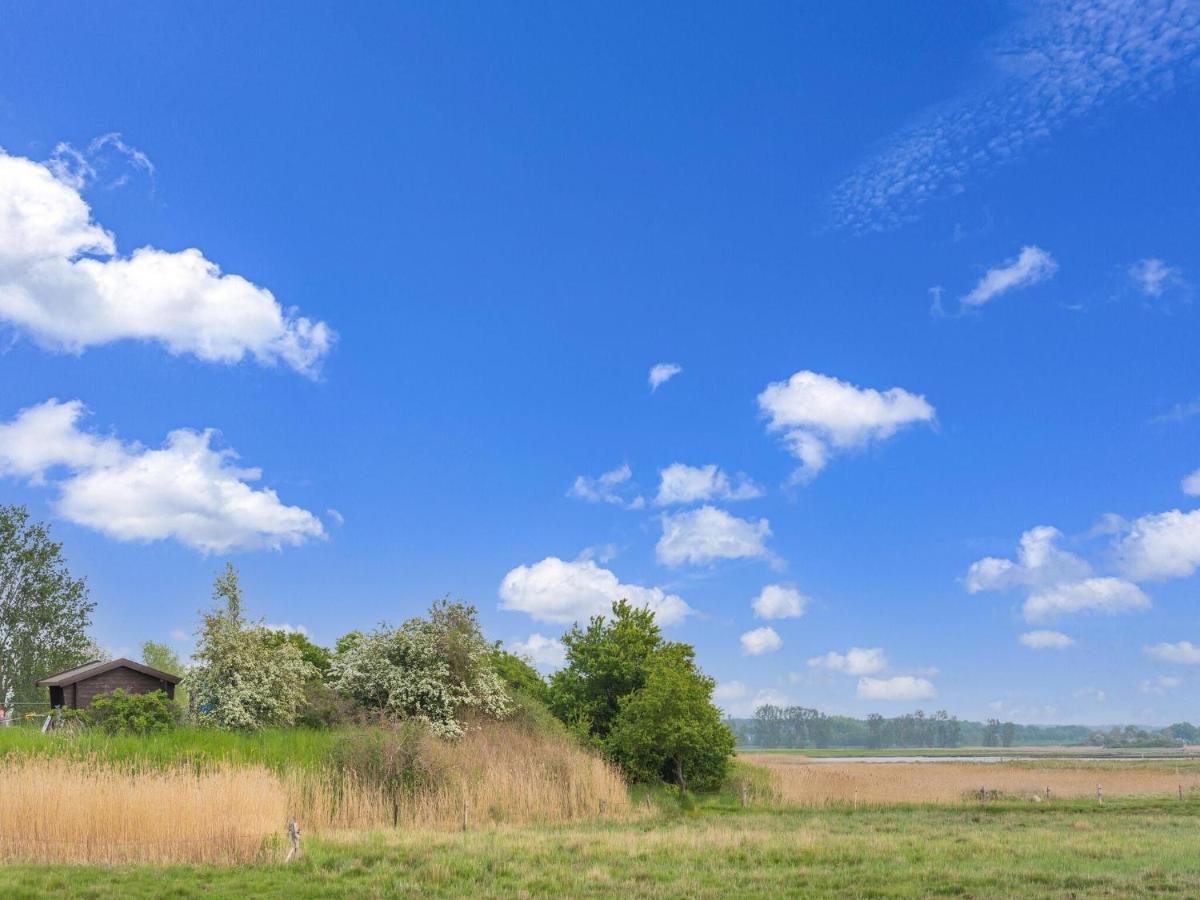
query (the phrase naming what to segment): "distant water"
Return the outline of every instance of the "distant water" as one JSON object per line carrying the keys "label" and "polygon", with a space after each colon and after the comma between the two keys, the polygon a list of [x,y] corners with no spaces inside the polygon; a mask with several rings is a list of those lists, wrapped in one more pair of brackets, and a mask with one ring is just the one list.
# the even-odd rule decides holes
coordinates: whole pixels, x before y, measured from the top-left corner
{"label": "distant water", "polygon": [[1007,762],[1021,762],[1050,760],[1103,762],[1184,759],[1192,759],[1192,756],[1179,756],[1175,757],[1159,755],[1145,756],[1078,756],[1058,754],[1043,754],[1000,756],[967,755],[955,756],[856,756],[826,757],[806,756],[796,753],[797,760],[802,759],[809,763],[824,764],[853,763],[930,763],[953,762],[991,764]]}

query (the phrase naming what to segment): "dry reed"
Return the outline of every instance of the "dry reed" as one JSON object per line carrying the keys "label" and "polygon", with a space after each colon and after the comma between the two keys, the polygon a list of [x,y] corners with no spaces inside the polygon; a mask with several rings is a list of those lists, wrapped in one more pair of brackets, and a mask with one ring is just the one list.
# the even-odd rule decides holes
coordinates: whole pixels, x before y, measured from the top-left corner
{"label": "dry reed", "polygon": [[1102,784],[1105,798],[1176,796],[1181,785],[1186,793],[1200,788],[1200,775],[1193,768],[1179,775],[1167,768],[1113,765],[1063,764],[1045,765],[994,763],[813,763],[793,755],[757,754],[741,758],[770,772],[770,784],[759,788],[759,800],[787,805],[819,806],[834,804],[954,803],[978,799],[981,788],[987,795],[1034,799],[1095,797],[1097,784]]}
{"label": "dry reed", "polygon": [[462,829],[465,802],[468,826],[473,829],[501,824],[562,823],[598,817],[603,802],[604,815],[615,819],[636,817],[620,774],[608,764],[565,739],[554,739],[502,724],[475,730],[453,744],[429,739],[421,750],[440,777],[424,786],[395,796],[332,767],[274,773],[262,767],[220,763],[204,769],[182,766],[163,770],[116,768],[94,761],[12,756],[0,761],[0,860],[79,863],[174,862],[238,863],[282,858],[282,836],[288,817],[296,817],[305,833],[399,827],[405,829]]}

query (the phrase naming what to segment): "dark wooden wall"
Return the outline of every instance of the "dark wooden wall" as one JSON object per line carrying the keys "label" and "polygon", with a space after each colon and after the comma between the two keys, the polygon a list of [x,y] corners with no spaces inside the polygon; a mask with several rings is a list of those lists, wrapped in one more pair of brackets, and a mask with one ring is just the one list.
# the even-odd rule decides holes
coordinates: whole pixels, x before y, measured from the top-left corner
{"label": "dark wooden wall", "polygon": [[130,694],[143,694],[162,689],[173,699],[175,685],[121,666],[109,671],[66,687],[65,705],[80,708],[87,708],[95,695],[112,691],[119,688]]}

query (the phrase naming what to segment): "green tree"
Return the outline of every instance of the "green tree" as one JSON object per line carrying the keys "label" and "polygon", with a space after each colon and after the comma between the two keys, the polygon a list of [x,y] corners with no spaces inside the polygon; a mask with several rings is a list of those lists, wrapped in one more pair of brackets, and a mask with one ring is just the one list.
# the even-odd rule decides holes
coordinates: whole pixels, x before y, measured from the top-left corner
{"label": "green tree", "polygon": [[62,554],[61,544],[53,542],[45,525],[31,521],[27,510],[21,506],[0,506],[0,707],[15,702],[36,702],[46,700],[45,688],[35,688],[33,681],[84,662],[94,647],[87,634],[95,604],[89,601],[86,581],[71,577]]}
{"label": "green tree", "polygon": [[690,787],[694,790],[714,790],[725,777],[734,747],[734,735],[721,720],[720,712],[711,702],[714,681],[697,671],[689,648],[674,643],[654,653],[646,666],[644,686],[621,699],[619,712],[605,745],[607,754],[635,780],[646,781],[663,780],[677,784],[682,798]]}
{"label": "green tree", "polygon": [[[186,673],[186,668],[177,655],[170,647],[165,644],[149,640],[142,644],[141,652],[142,662],[151,667],[167,673],[183,677]],[[189,700],[186,684],[182,683],[177,685],[174,694],[174,702],[185,710],[189,709]]]}
{"label": "green tree", "polygon": [[497,673],[511,691],[520,692],[548,706],[549,704],[550,692],[546,681],[535,668],[523,659],[502,649],[496,644],[493,654],[493,664]]}
{"label": "green tree", "polygon": [[201,723],[224,729],[255,729],[272,726],[292,726],[305,701],[305,683],[316,676],[316,670],[303,659],[300,650],[290,643],[272,643],[272,633],[259,623],[247,623],[242,608],[242,598],[236,570],[228,563],[224,573],[216,579],[214,589],[215,609],[205,613],[195,656],[196,664],[186,678],[187,687],[193,695],[198,719]]}
{"label": "green tree", "polygon": [[278,629],[268,629],[267,642],[273,647],[278,647],[284,644],[289,644],[293,646],[299,651],[302,658],[314,668],[320,678],[324,679],[328,674],[334,655],[326,648],[316,644],[304,634],[296,631],[285,631]]}
{"label": "green tree", "polygon": [[383,625],[368,635],[346,643],[334,659],[330,671],[330,685],[365,709],[401,719],[416,719],[425,722],[434,733],[450,738],[463,734],[467,713],[480,713],[500,719],[510,713],[509,699],[493,664],[493,647],[482,637],[474,607],[444,599],[433,603],[428,619],[412,618],[396,629]]}
{"label": "green tree", "polygon": [[653,654],[664,646],[661,633],[650,610],[636,608],[623,599],[613,604],[611,618],[593,616],[585,630],[576,624],[561,638],[566,651],[566,666],[550,678],[550,706],[557,716],[580,734],[602,745],[618,716],[620,700],[640,689],[645,683],[648,663]]}

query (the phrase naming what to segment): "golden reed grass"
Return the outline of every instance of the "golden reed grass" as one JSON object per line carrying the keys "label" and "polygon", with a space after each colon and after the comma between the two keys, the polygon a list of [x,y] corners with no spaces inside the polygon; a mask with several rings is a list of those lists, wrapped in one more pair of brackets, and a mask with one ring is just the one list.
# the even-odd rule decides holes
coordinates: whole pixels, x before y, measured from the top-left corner
{"label": "golden reed grass", "polygon": [[423,750],[441,775],[432,786],[396,797],[332,768],[276,774],[262,767],[222,764],[203,770],[185,766],[164,770],[116,769],[101,763],[53,758],[9,757],[0,762],[0,860],[79,863],[184,862],[232,864],[282,858],[286,820],[294,816],[304,833],[400,827],[406,829],[462,829],[465,806],[469,828],[538,822],[560,823],[598,817],[602,806],[606,817],[628,818],[634,815],[623,780],[615,768],[571,743],[500,725],[474,731],[453,744],[430,740]]}
{"label": "golden reed grass", "polygon": [[1200,788],[1200,773],[1190,768],[1179,774],[1166,767],[1145,767],[1129,764],[1110,764],[1101,768],[1085,764],[1057,763],[1045,766],[999,763],[814,763],[793,755],[754,754],[740,758],[769,771],[769,783],[757,791],[760,800],[790,805],[818,806],[836,804],[958,803],[978,797],[980,790],[1010,797],[1045,800],[1048,787],[1051,799],[1094,797],[1099,783],[1105,797],[1175,797],[1181,785],[1185,793]]}

